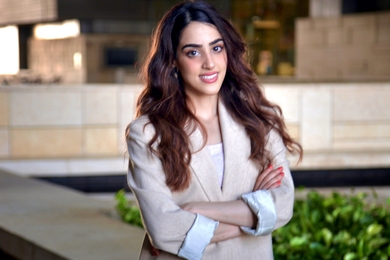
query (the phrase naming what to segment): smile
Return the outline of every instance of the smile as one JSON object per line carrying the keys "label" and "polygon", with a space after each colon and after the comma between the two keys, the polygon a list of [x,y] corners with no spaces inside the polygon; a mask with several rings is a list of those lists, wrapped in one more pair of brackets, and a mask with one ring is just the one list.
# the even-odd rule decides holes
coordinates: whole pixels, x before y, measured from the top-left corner
{"label": "smile", "polygon": [[205,79],[210,80],[216,77],[217,75],[217,73],[210,75],[200,76],[200,77]]}
{"label": "smile", "polygon": [[206,75],[202,75],[200,76],[201,80],[207,83],[212,83],[216,81],[217,79],[218,73],[213,73],[215,74]]}

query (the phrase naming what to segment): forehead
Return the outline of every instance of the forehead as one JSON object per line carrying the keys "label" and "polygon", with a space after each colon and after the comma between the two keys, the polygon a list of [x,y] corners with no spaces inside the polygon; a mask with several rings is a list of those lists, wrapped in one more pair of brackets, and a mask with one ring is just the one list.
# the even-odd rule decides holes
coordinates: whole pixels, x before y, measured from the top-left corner
{"label": "forehead", "polygon": [[212,42],[214,40],[222,37],[221,35],[214,25],[206,23],[198,22],[192,22],[185,28],[184,28],[180,36],[179,41],[179,45],[182,45],[190,43],[199,43],[199,44]]}

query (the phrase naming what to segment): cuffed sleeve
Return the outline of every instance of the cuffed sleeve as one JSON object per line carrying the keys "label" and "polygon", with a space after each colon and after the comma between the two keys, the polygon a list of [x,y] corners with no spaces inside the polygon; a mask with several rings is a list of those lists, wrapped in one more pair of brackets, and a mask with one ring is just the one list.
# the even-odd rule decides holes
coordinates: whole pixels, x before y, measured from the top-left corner
{"label": "cuffed sleeve", "polygon": [[266,190],[259,190],[254,192],[253,192],[242,195],[242,198],[248,205],[257,217],[258,221],[256,227],[256,229],[252,229],[248,227],[241,227],[241,229],[244,233],[255,236],[266,235],[270,234],[274,230],[276,222],[277,217],[274,203],[271,194]]}
{"label": "cuffed sleeve", "polygon": [[208,218],[199,214],[198,213],[194,223],[188,232],[183,244],[179,251],[178,256],[187,259],[195,260],[196,259],[201,259],[205,248],[210,242],[215,230],[218,226],[219,222]]}

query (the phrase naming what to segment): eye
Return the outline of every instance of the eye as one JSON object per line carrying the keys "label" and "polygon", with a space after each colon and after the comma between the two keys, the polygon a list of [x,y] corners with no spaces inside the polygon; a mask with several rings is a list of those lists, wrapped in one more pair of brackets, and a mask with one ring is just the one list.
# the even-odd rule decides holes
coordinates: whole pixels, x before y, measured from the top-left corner
{"label": "eye", "polygon": [[223,48],[222,46],[214,46],[213,49],[213,51],[217,52],[221,52]]}
{"label": "eye", "polygon": [[201,54],[196,50],[192,50],[188,52],[187,51],[187,56],[191,57],[198,56]]}

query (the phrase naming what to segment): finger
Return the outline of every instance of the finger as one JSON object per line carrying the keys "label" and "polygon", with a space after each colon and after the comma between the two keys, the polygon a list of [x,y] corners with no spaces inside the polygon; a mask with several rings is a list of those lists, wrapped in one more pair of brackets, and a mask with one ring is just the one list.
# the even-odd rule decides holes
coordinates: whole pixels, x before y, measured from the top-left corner
{"label": "finger", "polygon": [[268,187],[266,190],[270,190],[271,189],[280,187],[281,183],[281,181],[277,181],[277,182]]}
{"label": "finger", "polygon": [[261,185],[261,189],[267,189],[271,186],[279,181],[283,180],[284,174],[283,172],[280,172],[276,174],[273,178],[269,179],[262,184],[264,185]]}
{"label": "finger", "polygon": [[268,166],[264,171],[259,174],[257,178],[255,183],[254,188],[253,190],[257,190],[262,182],[263,182],[264,178],[272,171],[273,167],[272,163],[271,165]]}
{"label": "finger", "polygon": [[266,189],[274,183],[282,179],[284,176],[283,168],[281,167],[278,168],[267,176],[266,177],[263,181],[260,186],[260,189]]}
{"label": "finger", "polygon": [[253,191],[254,190],[258,190],[260,185],[263,181],[266,176],[273,170],[273,166],[271,163],[263,172],[259,174],[257,178],[255,183]]}

